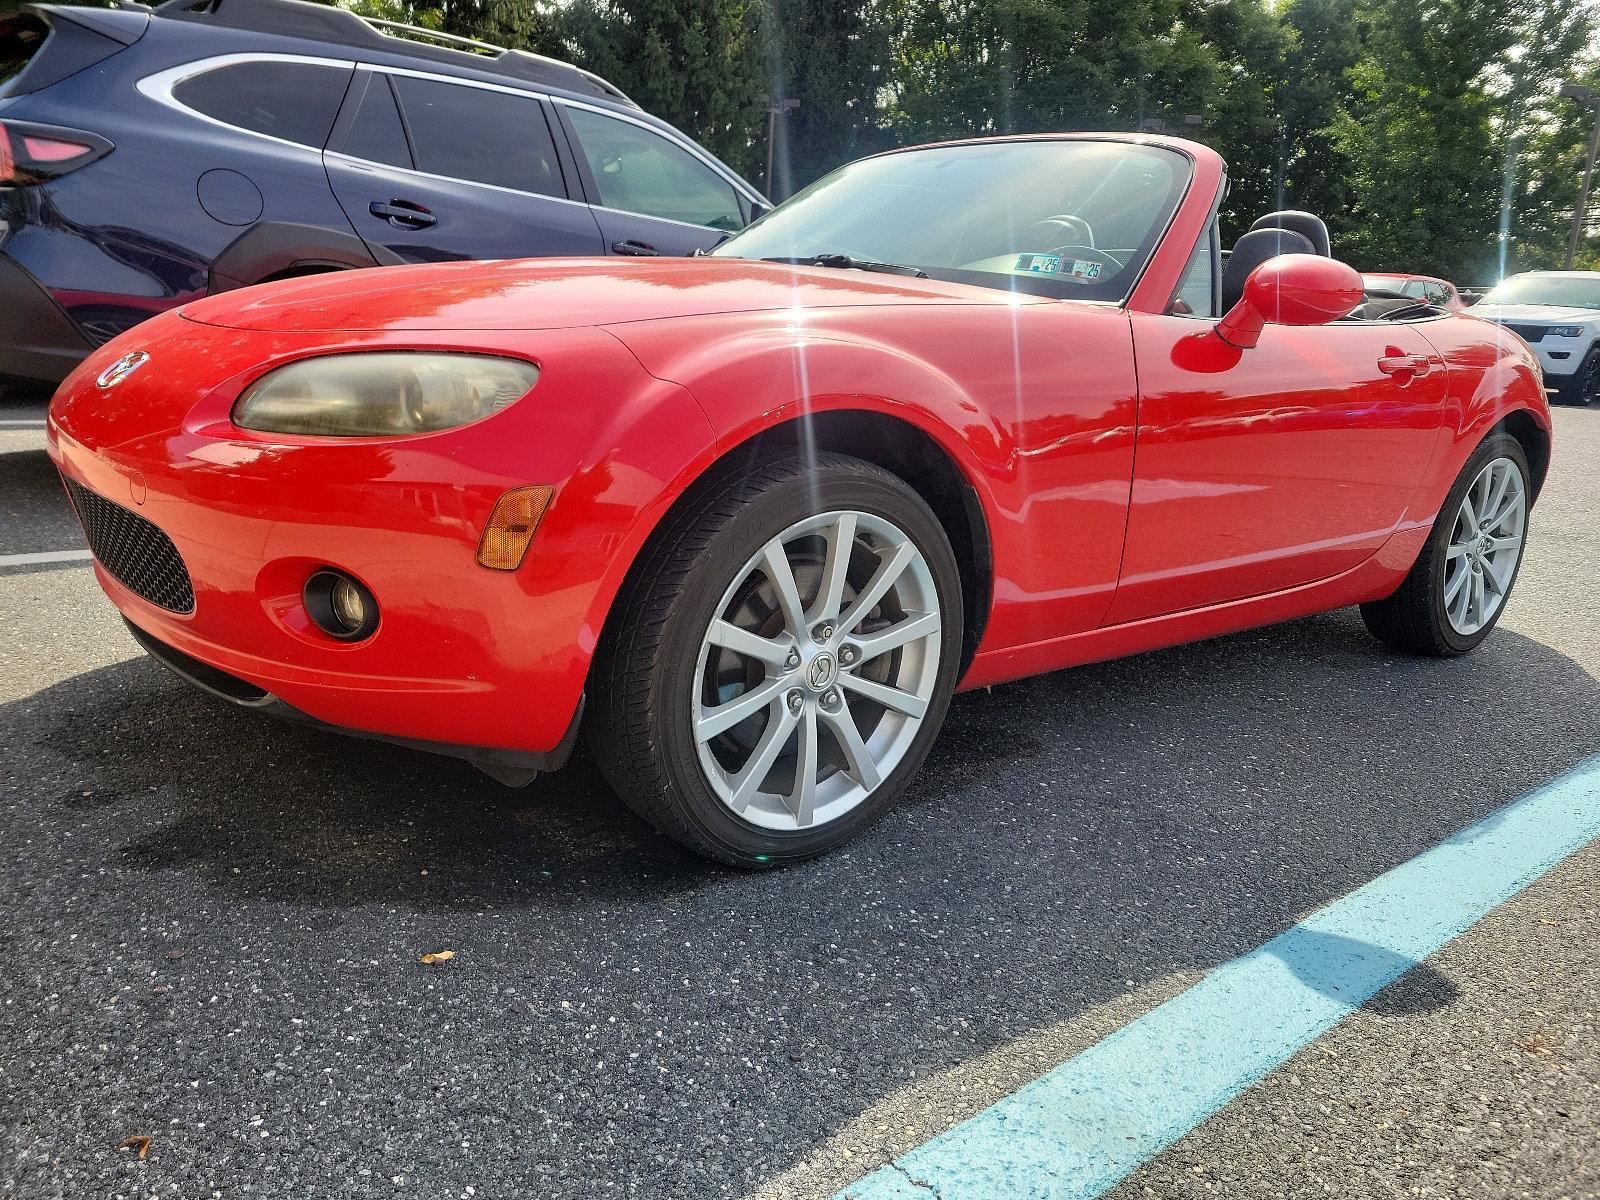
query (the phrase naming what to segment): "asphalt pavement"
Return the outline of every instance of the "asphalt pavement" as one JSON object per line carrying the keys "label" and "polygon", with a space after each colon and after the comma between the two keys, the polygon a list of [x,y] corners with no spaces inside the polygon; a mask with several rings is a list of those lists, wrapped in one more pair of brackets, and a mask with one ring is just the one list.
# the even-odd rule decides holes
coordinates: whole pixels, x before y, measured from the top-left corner
{"label": "asphalt pavement", "polygon": [[[1600,752],[1600,643],[1592,595],[1600,574],[1600,410],[1558,410],[1558,453],[1521,579],[1501,628],[1473,657],[1445,663],[1398,658],[1368,638],[1354,610],[961,696],[913,797],[862,839],[823,860],[767,875],[743,875],[695,860],[631,816],[584,762],[516,791],[453,761],[271,722],[200,695],[140,655],[83,564],[0,565],[0,964],[0,1197],[825,1197],[1038,1075],[1301,918]],[[1600,1196],[1600,852],[1592,845],[1418,968],[1121,1185],[1116,1196]],[[45,454],[38,402],[0,402],[0,558],[83,548]]]}

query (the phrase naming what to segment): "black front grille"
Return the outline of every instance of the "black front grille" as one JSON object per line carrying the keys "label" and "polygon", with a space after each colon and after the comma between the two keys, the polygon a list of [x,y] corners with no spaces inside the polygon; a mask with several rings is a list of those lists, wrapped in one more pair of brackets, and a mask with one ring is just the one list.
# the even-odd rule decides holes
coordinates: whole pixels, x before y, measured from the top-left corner
{"label": "black front grille", "polygon": [[1504,326],[1529,343],[1537,343],[1541,341],[1547,331],[1547,327],[1539,325],[1516,324],[1507,322]]}
{"label": "black front grille", "polygon": [[119,582],[150,602],[177,613],[192,613],[195,604],[190,575],[171,539],[149,520],[96,494],[71,479],[64,480],[95,558]]}

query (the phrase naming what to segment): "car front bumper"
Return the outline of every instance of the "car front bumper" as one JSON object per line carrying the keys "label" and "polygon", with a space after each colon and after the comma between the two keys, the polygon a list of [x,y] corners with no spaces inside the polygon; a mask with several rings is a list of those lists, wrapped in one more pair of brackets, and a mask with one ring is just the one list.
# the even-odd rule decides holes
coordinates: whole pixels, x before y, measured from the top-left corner
{"label": "car front bumper", "polygon": [[[445,432],[405,438],[296,439],[241,430],[228,417],[243,382],[305,353],[372,349],[386,344],[382,334],[298,335],[220,330],[168,314],[96,352],[60,388],[51,408],[46,444],[89,531],[98,582],[124,617],[151,640],[325,725],[408,744],[465,748],[460,756],[483,762],[486,752],[513,752],[515,769],[531,769],[563,758],[578,718],[591,660],[608,608],[663,485],[647,468],[617,464],[616,397],[639,396],[665,413],[651,450],[709,443],[706,421],[687,392],[651,378],[616,340],[601,332],[538,333],[540,348],[559,345],[565,366],[549,370],[533,393],[488,419]],[[491,570],[477,563],[478,544],[498,501],[512,488],[551,485],[556,493],[518,570]],[[365,584],[378,605],[378,627],[361,641],[340,641],[318,629],[303,601],[306,580],[331,567]],[[109,387],[97,387],[98,373],[133,349],[149,354],[145,365]],[[533,353],[504,343],[497,353]]]}
{"label": "car front bumper", "polygon": [[556,747],[548,752],[512,750],[454,744],[368,732],[321,721],[257,686],[192,657],[158,639],[124,617],[130,633],[153,659],[187,682],[223,700],[283,720],[353,736],[462,759],[507,786],[523,786],[540,775],[563,767],[575,746],[580,727],[583,705],[582,699],[566,735]]}

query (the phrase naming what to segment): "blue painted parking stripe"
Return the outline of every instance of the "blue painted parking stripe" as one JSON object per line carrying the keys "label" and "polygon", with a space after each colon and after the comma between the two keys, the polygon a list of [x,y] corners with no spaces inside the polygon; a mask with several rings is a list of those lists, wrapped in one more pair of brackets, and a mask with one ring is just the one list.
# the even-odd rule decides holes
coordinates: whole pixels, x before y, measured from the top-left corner
{"label": "blue painted parking stripe", "polygon": [[1061,1200],[1097,1196],[1207,1118],[1423,959],[1432,954],[1600,834],[1600,758],[1596,758],[1318,911],[1265,945],[1210,972],[1198,983],[967,1121],[923,1144],[838,1194],[835,1200]]}

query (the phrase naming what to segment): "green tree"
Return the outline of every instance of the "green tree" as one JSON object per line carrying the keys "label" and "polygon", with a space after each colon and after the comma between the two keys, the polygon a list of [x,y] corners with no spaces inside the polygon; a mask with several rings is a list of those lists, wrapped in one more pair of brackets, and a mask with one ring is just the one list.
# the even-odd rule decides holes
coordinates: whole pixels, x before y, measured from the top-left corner
{"label": "green tree", "polygon": [[1358,13],[1364,30],[1363,52],[1351,74],[1352,102],[1335,120],[1335,137],[1349,164],[1354,220],[1344,244],[1355,264],[1366,269],[1401,269],[1438,274],[1470,283],[1490,271],[1498,223],[1501,171],[1496,121],[1501,109],[1491,89],[1491,71],[1505,60],[1514,43],[1513,0],[1367,0]]}
{"label": "green tree", "polygon": [[561,12],[560,46],[573,61],[606,77],[634,98],[642,107],[684,129],[738,170],[749,176],[764,146],[764,56],[759,34],[768,17],[760,3],[749,0],[579,0]]}
{"label": "green tree", "polygon": [[1285,206],[1284,171],[1289,142],[1282,109],[1291,39],[1287,28],[1263,0],[1218,0],[1197,10],[1195,24],[1215,65],[1214,81],[1208,86],[1201,137],[1216,147],[1228,163],[1231,187],[1223,212],[1225,231],[1232,237],[1244,231],[1256,217]]}
{"label": "green tree", "polygon": [[766,97],[797,99],[798,106],[779,119],[775,178],[768,190],[779,199],[835,167],[890,144],[879,107],[879,97],[889,78],[891,22],[899,6],[884,0],[773,0],[762,30],[766,69]]}
{"label": "green tree", "polygon": [[1347,163],[1334,135],[1335,119],[1349,90],[1349,74],[1361,54],[1355,21],[1356,0],[1289,0],[1280,15],[1289,42],[1285,65],[1285,84],[1279,95],[1285,150],[1284,178],[1285,206],[1313,211],[1329,224],[1331,234],[1340,246],[1350,230],[1351,191]]}

